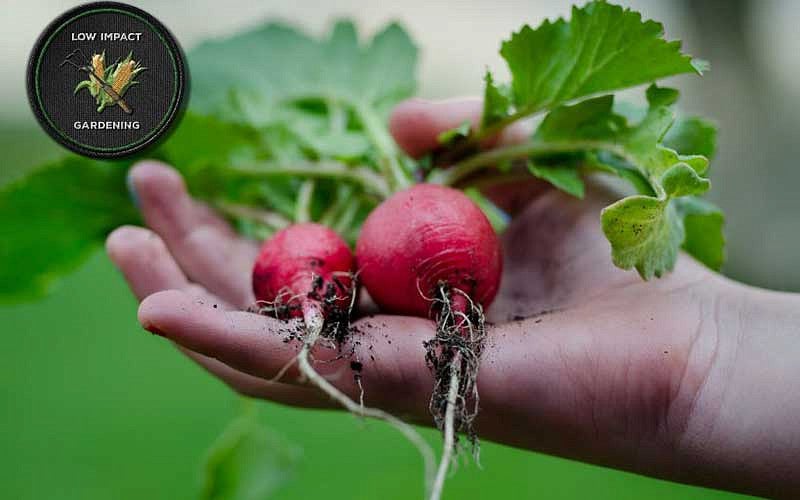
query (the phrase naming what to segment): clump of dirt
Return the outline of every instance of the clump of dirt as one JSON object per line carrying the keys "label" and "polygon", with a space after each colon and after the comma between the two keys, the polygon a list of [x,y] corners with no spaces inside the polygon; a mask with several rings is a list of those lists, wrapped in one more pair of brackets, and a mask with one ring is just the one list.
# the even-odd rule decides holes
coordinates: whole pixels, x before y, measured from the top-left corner
{"label": "clump of dirt", "polygon": [[[351,323],[357,287],[356,275],[349,275],[345,277],[334,276],[328,283],[320,276],[315,276],[312,282],[312,288],[305,297],[313,300],[321,305],[326,320],[320,333],[318,342],[327,348],[339,350],[337,355],[319,363],[332,363],[344,359],[352,359],[361,344],[361,340],[353,340],[353,335],[361,333],[358,327]],[[304,297],[281,293],[273,303],[260,302],[248,308],[248,312],[264,315],[288,322],[300,314]],[[284,343],[295,341],[303,341],[306,331],[304,325],[297,324],[289,328],[282,329]],[[353,360],[350,364],[355,380],[360,383],[364,366],[359,360]],[[349,299],[347,307],[342,307],[341,300],[346,293]]]}

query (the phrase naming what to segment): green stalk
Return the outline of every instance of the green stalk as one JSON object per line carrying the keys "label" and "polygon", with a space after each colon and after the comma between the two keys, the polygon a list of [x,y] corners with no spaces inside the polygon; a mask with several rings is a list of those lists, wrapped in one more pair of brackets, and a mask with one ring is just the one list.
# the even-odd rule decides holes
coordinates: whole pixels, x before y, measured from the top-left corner
{"label": "green stalk", "polygon": [[614,144],[600,141],[583,141],[556,143],[548,143],[536,140],[532,140],[527,142],[494,149],[477,154],[459,162],[446,169],[435,170],[428,177],[428,182],[449,185],[453,185],[486,167],[498,164],[510,160],[563,153],[603,149],[624,157],[624,152]]}
{"label": "green stalk", "polygon": [[303,223],[311,221],[311,214],[310,210],[313,197],[313,193],[315,185],[315,180],[310,179],[303,182],[298,194],[295,212],[295,222],[299,223]]}
{"label": "green stalk", "polygon": [[379,162],[385,178],[389,180],[389,188],[393,191],[398,191],[409,187],[413,184],[413,180],[408,172],[403,167],[399,159],[399,153],[393,139],[384,123],[371,107],[360,101],[355,101],[353,105],[356,113],[359,117],[369,138],[379,153]]}
{"label": "green stalk", "polygon": [[213,206],[221,213],[230,217],[246,219],[259,223],[274,231],[286,227],[291,224],[291,221],[279,213],[224,201],[216,201]]}
{"label": "green stalk", "polygon": [[348,201],[340,216],[332,228],[340,234],[345,233],[351,226],[361,203],[360,199],[356,197]]}
{"label": "green stalk", "polygon": [[308,162],[292,163],[284,165],[278,165],[271,163],[254,163],[247,165],[235,165],[230,167],[231,170],[243,176],[251,177],[256,179],[265,178],[291,176],[336,179],[358,183],[366,191],[382,198],[388,197],[392,193],[386,180],[369,168],[356,166],[350,166],[334,161],[325,161],[323,162]]}
{"label": "green stalk", "polygon": [[329,97],[326,99],[326,103],[329,113],[329,125],[332,131],[339,132],[346,130],[347,116],[343,107],[340,101]]}
{"label": "green stalk", "polygon": [[527,118],[541,111],[541,108],[531,108],[525,107],[486,127],[479,128],[476,133],[472,133],[464,140],[447,153],[452,155],[458,158],[458,154],[478,147],[482,142],[499,134],[507,127],[519,120]]}
{"label": "green stalk", "polygon": [[346,201],[350,199],[354,188],[349,184],[340,184],[337,188],[337,193],[334,200],[326,209],[320,218],[319,222],[327,226],[332,227],[346,203]]}

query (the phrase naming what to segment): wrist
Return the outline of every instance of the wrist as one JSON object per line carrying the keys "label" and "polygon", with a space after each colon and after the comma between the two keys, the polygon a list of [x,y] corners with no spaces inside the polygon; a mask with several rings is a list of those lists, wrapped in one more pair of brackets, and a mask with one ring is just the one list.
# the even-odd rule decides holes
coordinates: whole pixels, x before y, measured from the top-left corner
{"label": "wrist", "polygon": [[794,389],[800,376],[800,295],[774,292],[753,288],[720,279],[715,284],[714,296],[702,314],[698,342],[693,348],[693,356],[708,356],[708,371],[696,394],[679,443],[679,472],[687,482],[780,498],[797,497],[800,493],[800,478],[796,473],[800,465],[800,393]]}

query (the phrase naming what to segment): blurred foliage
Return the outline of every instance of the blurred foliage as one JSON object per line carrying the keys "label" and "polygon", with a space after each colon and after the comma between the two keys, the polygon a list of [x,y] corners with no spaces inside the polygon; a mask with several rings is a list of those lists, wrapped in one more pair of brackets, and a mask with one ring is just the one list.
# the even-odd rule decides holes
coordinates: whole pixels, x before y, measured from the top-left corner
{"label": "blurred foliage", "polygon": [[256,403],[248,399],[242,399],[242,413],[230,423],[211,448],[206,459],[203,489],[200,496],[202,500],[258,500],[271,497],[278,491],[292,478],[301,451],[289,444],[280,436],[263,424],[260,419]]}
{"label": "blurred foliage", "polygon": [[54,278],[74,270],[99,244],[115,228],[125,224],[136,223],[140,217],[124,189],[126,169],[119,165],[106,162],[89,162],[73,155],[39,168],[30,175],[15,180],[5,187],[0,197],[0,226],[5,234],[0,249],[0,300],[38,299],[43,295]]}

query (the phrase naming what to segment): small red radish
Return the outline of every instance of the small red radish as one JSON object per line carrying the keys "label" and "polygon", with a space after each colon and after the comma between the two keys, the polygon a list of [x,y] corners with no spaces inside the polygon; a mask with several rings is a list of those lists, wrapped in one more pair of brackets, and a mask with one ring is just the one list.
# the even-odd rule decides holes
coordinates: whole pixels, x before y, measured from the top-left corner
{"label": "small red radish", "polygon": [[353,256],[345,241],[331,229],[317,223],[301,223],[292,225],[279,231],[263,244],[254,266],[252,277],[253,288],[257,301],[271,305],[277,316],[303,317],[309,328],[324,320],[331,307],[347,309],[351,300]]}
{"label": "small red radish", "polygon": [[472,425],[478,409],[477,372],[485,334],[484,308],[490,305],[498,290],[502,271],[502,258],[499,240],[490,223],[479,207],[460,191],[439,185],[420,184],[395,194],[376,208],[365,221],[355,248],[361,279],[374,301],[386,312],[436,318],[437,335],[426,343],[426,359],[436,378],[430,405],[436,424],[444,433],[443,453],[431,490],[431,499],[439,500],[456,445],[456,431],[465,432],[477,454],[477,436]]}
{"label": "small red radish", "polygon": [[[363,225],[356,247],[356,257],[360,271],[359,277],[375,302],[386,312],[428,317],[431,311],[431,299],[442,284],[461,291],[484,307],[488,307],[498,291],[502,269],[502,257],[498,238],[487,218],[476,204],[460,191],[435,184],[420,184],[397,193],[385,201],[370,214]],[[462,295],[456,293],[453,297],[455,309],[463,309],[466,305]]]}

